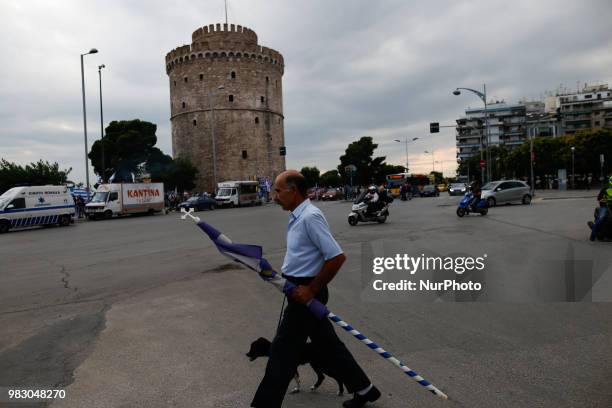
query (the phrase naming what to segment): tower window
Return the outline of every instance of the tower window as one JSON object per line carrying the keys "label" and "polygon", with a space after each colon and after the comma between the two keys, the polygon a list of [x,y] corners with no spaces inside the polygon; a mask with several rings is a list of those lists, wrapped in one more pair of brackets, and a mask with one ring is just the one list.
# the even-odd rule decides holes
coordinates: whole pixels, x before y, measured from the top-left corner
{"label": "tower window", "polygon": [[187,83],[188,81],[188,77],[184,77],[184,82]]}
{"label": "tower window", "polygon": [[263,104],[265,100],[265,98],[266,97],[262,96],[260,98],[261,103]]}
{"label": "tower window", "polygon": [[242,150],[242,157],[243,159],[247,159],[247,150]]}
{"label": "tower window", "polygon": [[235,71],[232,71],[230,75],[231,77],[231,79],[235,79],[236,78],[236,74]]}
{"label": "tower window", "polygon": [[204,77],[204,75],[203,74],[199,74],[199,80],[202,81]]}
{"label": "tower window", "polygon": [[197,126],[197,122],[194,118],[193,122],[193,126]]}
{"label": "tower window", "polygon": [[229,100],[230,104],[232,102],[234,102],[234,97],[233,95],[229,95]]}
{"label": "tower window", "polygon": [[269,83],[269,77],[266,77],[266,83]]}
{"label": "tower window", "polygon": [[176,81],[174,81],[174,85],[176,88]]}
{"label": "tower window", "polygon": [[255,124],[258,124],[259,122],[259,118],[257,117],[255,117]]}
{"label": "tower window", "polygon": [[186,103],[184,102],[182,102],[182,108],[185,108],[186,107]]}

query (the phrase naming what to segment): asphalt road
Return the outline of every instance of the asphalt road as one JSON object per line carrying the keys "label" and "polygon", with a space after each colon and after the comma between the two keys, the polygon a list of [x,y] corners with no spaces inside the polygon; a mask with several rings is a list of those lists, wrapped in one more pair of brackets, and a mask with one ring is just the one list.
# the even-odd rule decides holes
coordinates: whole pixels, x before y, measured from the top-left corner
{"label": "asphalt road", "polygon": [[[487,216],[456,217],[454,208],[458,199],[445,196],[393,203],[387,224],[361,224],[351,228],[345,220],[351,204],[341,202],[319,203],[338,241],[347,253],[348,261],[332,284],[329,308],[447,393],[450,401],[441,401],[348,335],[339,334],[384,394],[374,407],[612,407],[612,292],[611,243],[590,243],[585,223],[592,215],[594,199],[536,200],[529,206],[516,205],[493,208]],[[68,228],[50,228],[11,232],[0,237],[0,387],[66,388],[66,399],[53,401],[51,407],[247,407],[264,369],[266,361],[249,362],[245,355],[251,341],[261,336],[273,338],[282,297],[251,272],[221,256],[203,233],[188,221],[180,221],[177,214],[78,223]],[[373,291],[372,257],[407,253],[413,256],[487,256],[483,273],[464,274],[462,278],[483,282],[485,290],[475,295],[450,291],[419,294]],[[266,257],[277,267],[282,263],[287,216],[277,205],[197,213],[236,241],[263,245]],[[301,367],[305,391],[285,397],[285,407],[339,407],[343,398],[335,395],[335,385],[328,379],[315,394],[306,390],[315,377],[309,367]],[[404,276],[395,271],[377,275],[388,282]],[[13,406],[0,397],[0,406]]]}

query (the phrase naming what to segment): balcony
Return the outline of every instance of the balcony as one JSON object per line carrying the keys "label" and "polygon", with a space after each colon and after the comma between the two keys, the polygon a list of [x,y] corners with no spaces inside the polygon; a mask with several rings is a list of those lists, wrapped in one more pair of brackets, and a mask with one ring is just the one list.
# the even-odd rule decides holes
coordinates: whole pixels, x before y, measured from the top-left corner
{"label": "balcony", "polygon": [[457,148],[477,148],[481,145],[478,143],[461,143],[463,144],[457,143]]}

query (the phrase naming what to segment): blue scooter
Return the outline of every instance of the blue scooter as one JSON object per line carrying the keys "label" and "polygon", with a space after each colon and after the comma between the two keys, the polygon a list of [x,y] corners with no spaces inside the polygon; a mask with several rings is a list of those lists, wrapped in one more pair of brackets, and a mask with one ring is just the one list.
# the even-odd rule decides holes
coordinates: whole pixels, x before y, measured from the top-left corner
{"label": "blue scooter", "polygon": [[459,217],[463,217],[463,216],[472,212],[477,212],[481,214],[479,215],[485,216],[488,212],[488,205],[487,200],[481,199],[477,202],[474,209],[470,208],[469,204],[472,200],[474,196],[471,192],[466,192],[458,207],[456,212]]}

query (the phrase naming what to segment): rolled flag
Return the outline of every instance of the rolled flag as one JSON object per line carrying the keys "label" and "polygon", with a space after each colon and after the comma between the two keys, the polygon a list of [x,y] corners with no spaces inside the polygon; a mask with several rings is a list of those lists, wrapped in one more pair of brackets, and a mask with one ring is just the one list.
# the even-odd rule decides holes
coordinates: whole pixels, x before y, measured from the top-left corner
{"label": "rolled flag", "polygon": [[[234,243],[226,236],[210,225],[202,221],[198,217],[191,215],[192,209],[188,211],[181,209],[184,214],[182,218],[191,217],[202,231],[206,233],[221,253],[231,259],[257,272],[262,279],[274,285],[277,289],[290,296],[296,286],[275,272],[267,260],[262,256],[263,252],[262,247],[254,245],[240,244]],[[387,351],[345,322],[338,316],[332,313],[321,303],[314,298],[307,305],[308,309],[319,319],[326,317],[352,335],[379,355],[399,368],[407,375],[435,395],[443,399],[448,399],[447,395],[404,364]]]}

